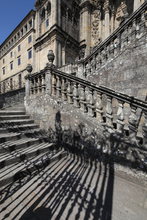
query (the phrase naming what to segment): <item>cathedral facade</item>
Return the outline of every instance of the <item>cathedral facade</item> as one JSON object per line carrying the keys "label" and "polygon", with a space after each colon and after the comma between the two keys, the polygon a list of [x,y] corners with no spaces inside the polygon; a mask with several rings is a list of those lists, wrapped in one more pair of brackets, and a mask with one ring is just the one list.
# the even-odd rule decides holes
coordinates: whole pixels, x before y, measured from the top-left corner
{"label": "cathedral facade", "polygon": [[31,64],[33,67],[33,72],[38,72],[43,69],[48,61],[47,58],[47,54],[49,50],[53,50],[55,57],[54,64],[58,67],[62,67],[72,63],[89,55],[95,47],[109,37],[124,21],[130,17],[132,13],[138,9],[143,4],[145,0],[67,0],[35,0],[35,9],[30,11],[28,14],[0,46],[0,93],[5,93],[6,91],[21,88],[24,86],[26,71],[27,64]]}

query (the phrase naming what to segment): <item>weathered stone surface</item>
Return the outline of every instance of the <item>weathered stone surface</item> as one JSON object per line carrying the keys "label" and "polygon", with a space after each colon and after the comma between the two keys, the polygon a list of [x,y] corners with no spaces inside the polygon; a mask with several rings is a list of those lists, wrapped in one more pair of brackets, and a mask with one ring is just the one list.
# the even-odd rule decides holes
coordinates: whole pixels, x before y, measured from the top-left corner
{"label": "weathered stone surface", "polygon": [[108,62],[104,63],[102,67],[97,71],[88,75],[88,80],[89,80],[96,83],[97,85],[104,86],[123,93],[140,98],[140,99],[145,100],[147,92],[147,76],[146,72],[147,66],[147,58],[146,54],[147,54],[146,40],[143,36],[143,39],[138,40],[136,44],[132,44],[129,46],[124,50],[119,55],[112,59],[108,60]]}

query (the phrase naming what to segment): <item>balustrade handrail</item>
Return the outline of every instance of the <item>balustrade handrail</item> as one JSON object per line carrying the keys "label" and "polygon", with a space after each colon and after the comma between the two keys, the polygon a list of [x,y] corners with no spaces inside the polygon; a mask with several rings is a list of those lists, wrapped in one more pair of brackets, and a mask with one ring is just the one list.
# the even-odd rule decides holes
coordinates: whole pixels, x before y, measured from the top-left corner
{"label": "balustrade handrail", "polygon": [[124,30],[126,26],[128,26],[137,16],[138,18],[138,14],[139,16],[143,10],[144,11],[146,8],[147,10],[147,1],[145,1],[140,7],[140,8],[133,13],[125,22],[124,20],[124,23],[120,26],[107,38],[97,46],[96,45],[96,49],[95,47],[94,50],[90,55],[83,59],[78,61],[78,63],[85,63],[91,59],[100,49],[101,51],[101,48],[105,48],[108,44],[110,42],[122,32],[122,30]]}
{"label": "balustrade handrail", "polygon": [[[119,92],[117,92],[106,87],[100,86],[96,86],[96,84],[90,82],[80,78],[73,75],[68,75],[70,74],[65,73],[54,68],[50,67],[52,74],[56,74],[59,77],[63,77],[73,82],[81,85],[85,87],[87,87],[92,90],[108,96],[112,98],[116,98],[116,99],[125,103],[131,104],[130,105],[141,109],[146,112],[147,110],[147,102],[136,98],[132,96],[127,95]],[[29,79],[34,79],[32,78],[38,77],[43,74],[45,74],[47,69],[46,68],[39,73],[35,73],[29,76]]]}

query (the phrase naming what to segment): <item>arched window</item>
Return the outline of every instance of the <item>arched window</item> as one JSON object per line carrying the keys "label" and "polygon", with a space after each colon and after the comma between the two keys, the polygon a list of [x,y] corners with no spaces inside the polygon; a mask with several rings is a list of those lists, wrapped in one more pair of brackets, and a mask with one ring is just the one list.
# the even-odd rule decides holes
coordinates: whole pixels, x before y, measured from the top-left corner
{"label": "arched window", "polygon": [[50,1],[47,5],[46,11],[47,9],[47,14],[50,14],[51,12],[51,4]]}
{"label": "arched window", "polygon": [[40,13],[41,20],[44,20],[45,18],[45,9],[44,7]]}

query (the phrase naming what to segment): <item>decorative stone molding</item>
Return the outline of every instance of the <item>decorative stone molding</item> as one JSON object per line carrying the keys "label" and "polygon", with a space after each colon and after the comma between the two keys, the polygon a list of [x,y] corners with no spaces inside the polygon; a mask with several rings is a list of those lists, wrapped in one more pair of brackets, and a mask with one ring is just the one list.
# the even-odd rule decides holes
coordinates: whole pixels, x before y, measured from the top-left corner
{"label": "decorative stone molding", "polygon": [[101,25],[100,26],[101,18],[101,12],[98,8],[98,10],[94,10],[93,14],[92,12],[92,16],[91,21],[92,19],[91,25],[92,23],[91,28],[91,34],[92,40],[90,41],[94,44],[92,45],[95,46],[99,44],[102,40],[100,35],[100,31]]}

